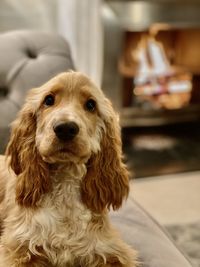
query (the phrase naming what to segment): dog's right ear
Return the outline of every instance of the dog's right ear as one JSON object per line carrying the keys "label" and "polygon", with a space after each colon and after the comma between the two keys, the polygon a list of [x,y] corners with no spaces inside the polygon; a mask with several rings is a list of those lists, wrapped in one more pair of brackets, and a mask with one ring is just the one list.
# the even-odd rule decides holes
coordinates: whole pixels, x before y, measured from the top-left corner
{"label": "dog's right ear", "polygon": [[10,156],[10,166],[16,175],[16,199],[19,204],[28,207],[33,207],[37,206],[38,202],[43,194],[49,191],[50,187],[49,171],[48,164],[43,161],[36,147],[35,141],[36,129],[36,113],[32,109],[27,101],[22,109],[19,114],[17,118],[12,125],[11,136],[10,140],[7,147],[6,154],[8,156]]}

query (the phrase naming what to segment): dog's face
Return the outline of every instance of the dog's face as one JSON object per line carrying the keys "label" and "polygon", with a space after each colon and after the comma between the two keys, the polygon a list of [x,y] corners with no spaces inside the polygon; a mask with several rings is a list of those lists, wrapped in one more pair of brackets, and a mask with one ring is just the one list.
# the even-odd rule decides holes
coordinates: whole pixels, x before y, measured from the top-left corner
{"label": "dog's face", "polygon": [[96,212],[101,212],[106,208],[112,206],[115,210],[121,206],[123,198],[127,196],[128,192],[128,173],[122,159],[120,129],[118,121],[118,117],[114,111],[110,102],[88,77],[80,73],[74,72],[60,74],[42,86],[38,88],[30,90],[25,104],[13,124],[11,138],[7,148],[6,154],[10,156],[10,165],[17,177],[16,188],[16,199],[19,204],[25,206],[33,207],[37,206],[42,195],[47,193],[52,190],[51,166],[62,163],[85,164],[87,171],[86,175],[82,177],[81,188],[82,199],[86,206]]}
{"label": "dog's face", "polygon": [[37,119],[36,134],[36,145],[38,150],[44,161],[51,163],[70,161],[77,163],[83,162],[87,162],[92,153],[97,153],[100,149],[100,144],[102,135],[105,128],[105,124],[104,122],[108,113],[109,105],[107,100],[99,89],[85,76],[79,73],[73,72],[61,74],[45,85],[38,89],[32,90],[32,103],[36,104],[36,115]]}

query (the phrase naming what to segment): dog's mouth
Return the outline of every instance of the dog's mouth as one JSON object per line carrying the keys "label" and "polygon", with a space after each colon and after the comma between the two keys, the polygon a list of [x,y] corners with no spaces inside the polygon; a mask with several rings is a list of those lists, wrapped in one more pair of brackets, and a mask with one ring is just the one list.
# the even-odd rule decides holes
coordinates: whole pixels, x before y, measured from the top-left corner
{"label": "dog's mouth", "polygon": [[65,148],[60,148],[58,151],[58,153],[70,154],[68,153],[72,154],[73,154],[73,153],[72,149],[71,149],[64,147]]}
{"label": "dog's mouth", "polygon": [[65,146],[66,147],[59,147],[54,151],[53,152],[54,156],[56,157],[65,159],[77,157],[79,156],[79,152],[77,148],[70,146],[69,147]]}
{"label": "dog's mouth", "polygon": [[90,156],[91,152],[90,153],[90,148],[86,143],[84,140],[79,140],[81,141],[76,140],[68,142],[58,142],[57,138],[52,140],[54,141],[48,143],[50,144],[44,148],[47,148],[44,150],[40,150],[42,156],[45,161],[51,163],[63,163],[67,162],[82,163],[88,162],[87,161]]}
{"label": "dog's mouth", "polygon": [[87,162],[89,157],[91,153],[85,149],[82,148],[77,145],[71,144],[67,144],[69,145],[58,146],[56,150],[52,151],[50,158],[51,157],[63,162],[65,161],[80,162]]}

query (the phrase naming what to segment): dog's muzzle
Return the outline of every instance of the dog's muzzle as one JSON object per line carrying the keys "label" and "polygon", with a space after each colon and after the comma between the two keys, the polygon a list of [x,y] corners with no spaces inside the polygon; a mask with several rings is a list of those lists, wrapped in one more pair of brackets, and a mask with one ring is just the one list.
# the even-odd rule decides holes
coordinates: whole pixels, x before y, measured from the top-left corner
{"label": "dog's muzzle", "polygon": [[61,141],[70,141],[74,139],[77,135],[79,132],[79,127],[75,122],[71,121],[70,122],[60,123],[56,123],[58,124],[54,125],[53,129],[55,133],[57,138]]}

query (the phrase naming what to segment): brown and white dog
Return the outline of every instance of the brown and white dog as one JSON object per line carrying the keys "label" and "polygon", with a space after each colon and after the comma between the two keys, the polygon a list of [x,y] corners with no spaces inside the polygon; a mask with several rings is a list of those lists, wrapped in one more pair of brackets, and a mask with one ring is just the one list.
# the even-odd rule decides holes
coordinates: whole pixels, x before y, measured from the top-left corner
{"label": "brown and white dog", "polygon": [[118,234],[111,225],[108,218],[108,211],[111,207],[115,210],[121,206],[123,199],[127,197],[129,189],[127,168],[122,161],[122,155],[120,133],[118,118],[110,102],[88,77],[78,72],[68,72],[59,75],[52,79],[41,87],[30,90],[25,103],[13,124],[10,141],[7,148],[6,157],[0,156],[0,217],[2,221],[2,227],[0,245],[0,267],[49,267],[53,266],[62,267],[97,267],[101,266],[136,267],[136,253],[120,239]]}

